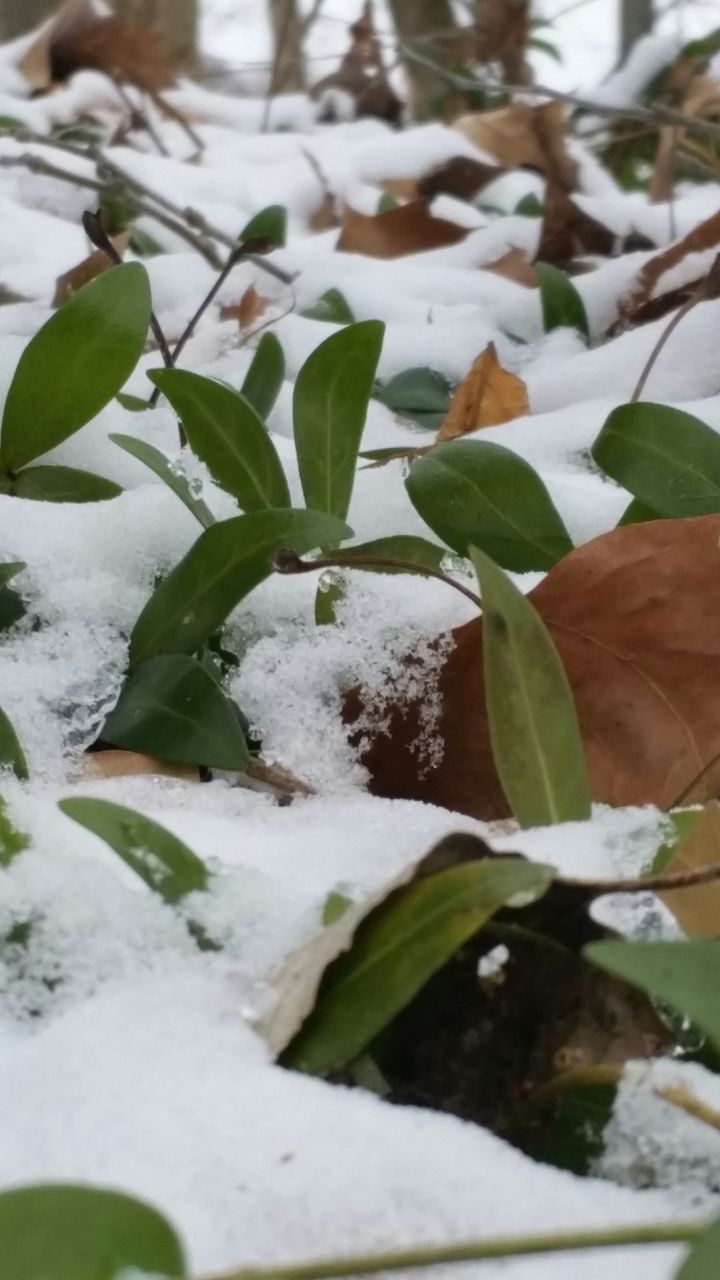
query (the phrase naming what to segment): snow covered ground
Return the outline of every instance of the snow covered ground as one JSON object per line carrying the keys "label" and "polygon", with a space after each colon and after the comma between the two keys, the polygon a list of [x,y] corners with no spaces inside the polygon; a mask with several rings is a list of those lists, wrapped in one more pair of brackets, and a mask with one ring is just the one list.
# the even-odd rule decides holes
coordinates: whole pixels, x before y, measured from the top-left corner
{"label": "snow covered ground", "polygon": [[[2,780],[10,815],[33,843],[0,877],[0,938],[20,919],[35,921],[28,946],[0,951],[0,1187],[50,1180],[90,1181],[136,1193],[164,1210],[180,1230],[197,1276],[236,1266],[494,1234],[666,1221],[713,1207],[720,1161],[720,1135],[679,1114],[650,1116],[629,1105],[618,1108],[600,1178],[583,1180],[535,1163],[476,1126],[293,1074],[276,1067],[250,1024],[271,997],[269,975],[289,952],[318,928],[329,892],[359,898],[387,881],[450,830],[487,831],[482,824],[424,804],[371,798],[340,719],[341,688],[362,679],[380,694],[401,671],[403,654],[474,615],[472,607],[440,582],[359,574],[349,582],[336,627],[315,628],[315,578],[272,578],[231,616],[229,642],[244,656],[230,690],[262,735],[265,755],[309,782],[318,792],[285,808],[222,777],[203,785],[162,778],[83,778],[83,750],[93,741],[122,684],[128,633],[158,574],[178,561],[197,535],[192,517],[167,489],[107,439],[113,431],[136,435],[178,460],[176,421],[167,407],[137,415],[114,403],[47,460],[100,472],[125,488],[108,504],[56,505],[0,496],[0,558],[28,562],[21,584],[39,626],[22,623],[0,643],[0,700],[27,752],[32,781]],[[522,196],[538,191],[538,176],[518,171],[495,183],[489,202],[508,216],[476,215],[476,228],[461,244],[390,262],[334,252],[336,229],[311,234],[307,222],[324,198],[318,170],[336,196],[374,210],[383,180],[418,177],[441,161],[475,148],[439,123],[395,133],[374,120],[319,127],[306,100],[278,105],[290,129],[261,135],[262,100],[224,98],[187,86],[175,94],[176,105],[205,114],[202,160],[188,165],[190,143],[176,124],[158,122],[170,158],[153,155],[140,135],[107,154],[181,207],[192,205],[230,236],[269,203],[288,206],[289,242],[272,260],[296,278],[289,288],[248,263],[237,266],[183,354],[181,366],[241,385],[256,339],[239,344],[236,320],[222,320],[219,304],[237,302],[251,283],[264,295],[287,361],[287,380],[269,423],[296,498],[300,493],[291,422],[292,382],[306,356],[337,327],[299,314],[329,288],[340,288],[357,318],[386,321],[381,377],[426,363],[458,381],[488,341],[529,386],[530,415],[483,434],[526,457],[540,473],[577,544],[616,525],[627,497],[588,464],[587,451],[611,408],[627,399],[665,323],[659,320],[587,350],[569,329],[543,336],[537,293],[482,269],[510,247],[536,249],[539,223],[512,213]],[[88,252],[80,220],[88,192],[18,168],[0,169],[0,284],[23,299],[0,308],[0,398],[27,340],[50,314],[56,278]],[[194,913],[226,942],[222,954],[199,953],[179,915],[143,887],[103,844],[58,812],[56,800],[71,795],[101,796],[140,809],[182,837],[212,869],[215,882]],[[636,809],[598,812],[591,823],[512,836],[512,846],[577,876],[637,874],[661,840],[661,815]],[[651,378],[647,398],[683,406],[720,430],[720,380],[716,358],[720,300],[699,305],[672,337]],[[681,1253],[672,1246],[569,1258],[487,1264],[472,1271],[491,1280],[604,1280],[611,1266],[640,1280],[671,1280]],[[566,64],[538,63],[538,72],[560,86],[591,89],[614,62],[613,5],[596,0],[567,13],[557,29]],[[203,259],[155,222],[146,225],[166,252],[146,260],[156,312],[169,339],[177,338],[214,277]],[[359,540],[399,533],[428,534],[405,493],[402,462],[359,472],[349,520]],[[583,206],[618,232],[639,229],[660,247],[671,238],[667,207],[620,190],[586,154],[582,158]],[[22,100],[6,67],[1,113],[26,118],[38,131],[75,117],[82,102],[118,111],[100,77],[86,71],[50,99]],[[211,0],[205,16],[208,50],[243,64],[268,56],[256,1]],[[577,282],[595,336],[606,331],[647,252],[610,259]],[[363,448],[418,444],[418,433],[373,401]],[[716,209],[717,185],[684,190],[673,206],[678,236]],[[350,0],[331,0],[312,53],[322,59],[343,48]],[[667,1172],[652,1192],[625,1185],[647,1126],[657,1129],[647,1158]],[[667,14],[665,35],[706,29],[716,6],[697,4]],[[182,458],[217,517],[236,513],[197,460]],[[147,353],[125,390],[145,395],[158,353]],[[698,1153],[694,1178],[687,1178],[679,1150]],[[29,149],[4,136],[0,160]],[[544,0],[548,16],[570,5]]]}

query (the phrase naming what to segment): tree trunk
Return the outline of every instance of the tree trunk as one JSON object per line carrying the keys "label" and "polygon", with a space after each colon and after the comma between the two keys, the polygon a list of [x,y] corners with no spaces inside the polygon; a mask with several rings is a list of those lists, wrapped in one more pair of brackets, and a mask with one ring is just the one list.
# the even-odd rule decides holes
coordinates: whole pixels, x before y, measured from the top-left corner
{"label": "tree trunk", "polygon": [[57,8],[58,0],[0,0],[0,42],[5,42],[26,34],[46,20]]}
{"label": "tree trunk", "polygon": [[624,61],[630,51],[639,38],[652,30],[654,19],[654,13],[653,0],[621,0],[621,60]]}
{"label": "tree trunk", "polygon": [[[388,0],[394,22],[398,43],[406,46],[440,65],[458,65],[455,46],[457,27],[450,0]],[[405,67],[409,82],[413,112],[416,118],[421,119],[436,115],[438,103],[443,100],[447,92],[436,72],[405,58]],[[431,42],[429,36],[436,37]]]}
{"label": "tree trunk", "polygon": [[188,70],[193,67],[197,54],[198,9],[197,0],[114,0],[114,9],[117,15],[137,25],[153,28],[162,40],[163,48],[173,66]]}
{"label": "tree trunk", "polygon": [[270,89],[271,94],[303,91],[306,83],[303,49],[303,25],[299,15],[296,0],[269,0],[270,17],[274,44],[274,50]]}

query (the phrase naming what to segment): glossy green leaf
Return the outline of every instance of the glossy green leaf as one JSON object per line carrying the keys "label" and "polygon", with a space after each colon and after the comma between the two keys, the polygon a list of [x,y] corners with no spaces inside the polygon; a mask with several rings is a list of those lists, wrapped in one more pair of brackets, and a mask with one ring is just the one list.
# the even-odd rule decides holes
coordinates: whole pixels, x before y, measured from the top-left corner
{"label": "glossy green leaf", "polygon": [[538,218],[544,217],[544,206],[534,193],[528,193],[519,200],[514,210],[515,215]]}
{"label": "glossy green leaf", "polygon": [[250,757],[243,731],[233,706],[214,677],[195,658],[178,654],[165,654],[148,660],[133,671],[126,681],[117,704],[104,725],[102,736],[105,741],[119,747],[151,755],[164,760],[222,769],[242,771],[247,767]]}
{"label": "glossy green leaf", "polygon": [[115,398],[118,403],[127,411],[134,413],[138,413],[148,411],[153,407],[148,400],[137,396],[122,392],[118,392]]}
{"label": "glossy green leaf", "polygon": [[81,289],[51,317],[30,342],[21,357],[6,400],[0,435],[0,452],[4,465],[14,471],[55,447],[90,420],[121,390],[143,351],[149,323],[151,304],[148,274],[140,264],[130,263],[112,268]]}
{"label": "glossy green leaf", "polygon": [[589,327],[584,304],[580,295],[568,276],[556,267],[546,263],[538,262],[535,267],[539,283],[544,329],[546,333],[561,327],[570,327],[576,329],[584,338],[589,339]]}
{"label": "glossy green leaf", "polygon": [[41,465],[26,468],[18,473],[13,485],[13,495],[25,499],[61,503],[80,503],[104,501],[117,497],[124,490],[116,483],[86,471],[62,466]]}
{"label": "glossy green leaf", "polygon": [[588,819],[591,815],[591,798],[584,752],[573,697],[561,660],[540,615],[501,569],[484,552],[472,547],[471,554],[479,580],[483,605],[483,645],[485,694],[494,764],[506,797],[516,820],[526,828]]}
{"label": "glossy green leaf", "polygon": [[187,1274],[181,1245],[172,1227],[155,1209],[140,1201],[118,1192],[80,1185],[60,1184],[28,1186],[0,1193],[0,1271],[7,1280],[116,1280],[130,1271],[167,1277],[183,1277]]}
{"label": "glossy green leaf", "polygon": [[621,406],[610,414],[593,446],[592,455],[598,466],[644,504],[665,517],[693,517],[720,512],[720,435],[695,417],[675,408],[651,403],[639,402]]}
{"label": "glossy green leaf", "polygon": [[357,457],[384,335],[384,325],[378,321],[366,321],[350,326],[332,335],[313,352],[301,369],[296,381],[293,400],[294,432],[301,481],[306,503],[310,509],[327,512],[344,520],[348,510],[354,482]]}
{"label": "glossy green leaf", "polygon": [[427,367],[414,367],[403,371],[384,383],[377,384],[373,392],[374,397],[394,412],[414,422],[425,429],[437,430],[448,413],[452,394],[451,384],[440,372]]}
{"label": "glossy green leaf", "polygon": [[0,562],[0,590],[5,588],[9,582],[27,567],[26,562],[16,561]]}
{"label": "glossy green leaf", "polygon": [[324,513],[291,509],[254,512],[217,523],[203,533],[184,558],[159,585],[138,618],[130,638],[130,659],[135,664],[162,652],[193,653],[200,648],[246,595],[272,572],[271,558],[275,551],[287,547],[301,554],[352,536],[351,530],[341,521]]}
{"label": "glossy green leaf", "polygon": [[16,857],[29,846],[30,842],[29,836],[14,825],[7,813],[7,806],[4,798],[0,796],[0,868],[7,868]]}
{"label": "glossy green leaf", "polygon": [[22,780],[27,780],[29,776],[27,762],[22,748],[12,725],[6,714],[0,708],[0,768],[10,767],[17,777]]}
{"label": "glossy green leaf", "polygon": [[655,999],[667,1004],[690,1021],[710,1039],[715,1049],[720,1051],[720,941],[649,942],[595,942],[584,949],[587,958],[602,969],[638,987]]}
{"label": "glossy green leaf", "polygon": [[274,242],[277,247],[285,246],[287,233],[287,209],[280,205],[272,205],[266,207],[253,216],[241,232],[239,240],[246,241],[252,238],[266,237]]}
{"label": "glossy green leaf", "polygon": [[634,524],[642,523],[656,520],[664,518],[658,514],[659,513],[637,499],[633,499],[626,509],[618,523],[617,527],[619,528]]}
{"label": "glossy green leaf", "polygon": [[189,893],[206,890],[209,883],[209,874],[203,862],[181,841],[164,827],[134,810],[100,799],[85,797],[72,797],[59,802],[59,808],[67,816],[107,843],[130,868],[168,904],[176,904]]}
{"label": "glossy green leaf", "polygon": [[332,925],[341,918],[352,905],[352,900],[344,894],[337,891],[331,891],[327,896],[324,903],[322,917],[322,922],[325,927]]}
{"label": "glossy green leaf", "polygon": [[168,486],[190,511],[204,528],[210,527],[215,521],[213,514],[202,500],[194,494],[192,481],[179,467],[174,464],[159,450],[149,443],[121,433],[110,434],[109,439],[119,447],[145,465]]}
{"label": "glossy green leaf", "polygon": [[301,313],[306,318],[343,325],[351,324],[356,322],[356,318],[343,294],[337,288],[331,288],[319,297],[317,301]]}
{"label": "glossy green leaf", "polygon": [[8,562],[0,565],[0,632],[6,630],[22,618],[26,612],[25,602],[20,594],[15,590],[6,585],[27,566],[24,562]]}
{"label": "glossy green leaf", "polygon": [[573,549],[570,537],[540,477],[524,459],[500,445],[483,441],[457,441],[440,445],[413,463],[405,485],[413,505],[435,534],[461,555],[467,555],[470,544],[478,546],[502,566],[515,572],[549,569]]}
{"label": "glossy green leaf", "polygon": [[692,1247],[676,1275],[675,1280],[717,1280],[720,1255],[720,1219],[717,1219]]}
{"label": "glossy green leaf", "polygon": [[477,933],[499,908],[508,905],[517,894],[532,899],[544,893],[553,877],[551,869],[514,858],[493,861],[483,860],[464,863],[395,891],[360,924],[351,946],[326,970],[314,1009],[281,1057],[283,1065],[321,1076],[338,1069],[357,1057],[464,943]]}
{"label": "glossy green leaf", "polygon": [[253,407],[265,422],[275,404],[285,377],[285,359],[283,349],[277,337],[272,333],[265,333],[261,338],[241,388],[241,393]]}
{"label": "glossy green leaf", "polygon": [[361,570],[383,573],[401,573],[410,572],[403,568],[397,568],[391,565],[379,566],[354,563],[368,558],[404,561],[419,567],[439,570],[448,553],[446,548],[432,543],[424,538],[411,535],[394,535],[343,548],[333,554],[333,559]]}
{"label": "glossy green leaf", "polygon": [[167,398],[181,420],[193,452],[206,464],[215,482],[234,497],[245,511],[290,507],[290,495],[280,459],[261,418],[251,404],[239,393],[219,382],[185,370],[165,369],[151,372],[148,376]]}

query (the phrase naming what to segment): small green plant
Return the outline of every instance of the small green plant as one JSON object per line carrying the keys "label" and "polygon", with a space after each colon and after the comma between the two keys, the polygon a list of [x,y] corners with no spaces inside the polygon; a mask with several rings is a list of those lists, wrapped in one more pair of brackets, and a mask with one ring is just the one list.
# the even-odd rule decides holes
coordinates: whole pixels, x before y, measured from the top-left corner
{"label": "small green plant", "polygon": [[590,336],[589,325],[583,301],[579,293],[568,276],[556,267],[546,263],[539,262],[534,265],[539,283],[544,329],[547,334],[556,328],[567,327],[574,328],[587,341]]}

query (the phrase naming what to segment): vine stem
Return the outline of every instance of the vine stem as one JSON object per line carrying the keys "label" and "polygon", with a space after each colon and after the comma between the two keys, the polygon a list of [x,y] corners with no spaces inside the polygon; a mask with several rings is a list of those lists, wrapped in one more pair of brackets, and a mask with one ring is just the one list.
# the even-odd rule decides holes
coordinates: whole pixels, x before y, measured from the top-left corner
{"label": "vine stem", "polygon": [[482,601],[479,596],[441,571],[427,566],[400,559],[380,557],[324,557],[311,561],[305,561],[293,551],[282,548],[275,553],[272,563],[275,571],[286,576],[330,569],[383,569],[401,572],[415,573],[441,581],[453,588],[473,603],[478,609],[482,609]]}
{"label": "vine stem", "polygon": [[432,1245],[365,1255],[267,1267],[247,1267],[206,1278],[206,1280],[330,1280],[447,1264],[554,1253],[566,1253],[602,1248],[610,1249],[651,1244],[677,1244],[694,1242],[711,1226],[711,1222],[702,1220],[546,1234],[534,1234],[489,1238],[448,1245]]}

